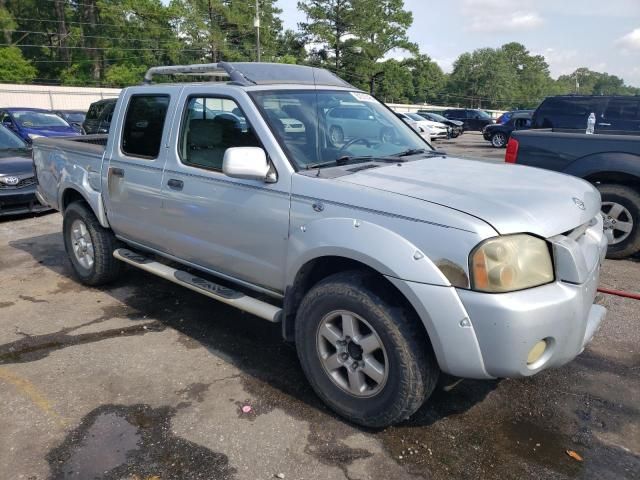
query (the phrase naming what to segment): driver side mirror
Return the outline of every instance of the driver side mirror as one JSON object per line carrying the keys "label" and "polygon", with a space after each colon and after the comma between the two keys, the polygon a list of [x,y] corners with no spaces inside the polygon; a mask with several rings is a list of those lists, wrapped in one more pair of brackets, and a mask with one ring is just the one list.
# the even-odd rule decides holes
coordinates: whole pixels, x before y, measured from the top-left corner
{"label": "driver side mirror", "polygon": [[13,126],[13,124],[10,118],[7,117],[2,120],[2,124],[6,127],[10,127],[9,128]]}
{"label": "driver side mirror", "polygon": [[223,173],[231,178],[235,178],[257,180],[273,183],[277,179],[270,172],[270,167],[264,149],[257,147],[234,147],[226,149],[223,159]]}

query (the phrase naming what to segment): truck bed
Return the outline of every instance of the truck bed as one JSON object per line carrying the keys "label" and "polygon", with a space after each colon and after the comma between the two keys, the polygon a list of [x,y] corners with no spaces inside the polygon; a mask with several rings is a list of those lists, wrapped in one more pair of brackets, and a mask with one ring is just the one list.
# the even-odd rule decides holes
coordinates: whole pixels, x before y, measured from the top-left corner
{"label": "truck bed", "polygon": [[100,201],[100,191],[101,185],[100,178],[103,158],[107,141],[107,135],[88,135],[76,137],[36,138],[33,143],[33,158],[38,180],[38,195],[50,206],[58,210],[63,208],[61,195],[66,185],[75,184],[86,185],[89,198],[85,199],[91,204]]}

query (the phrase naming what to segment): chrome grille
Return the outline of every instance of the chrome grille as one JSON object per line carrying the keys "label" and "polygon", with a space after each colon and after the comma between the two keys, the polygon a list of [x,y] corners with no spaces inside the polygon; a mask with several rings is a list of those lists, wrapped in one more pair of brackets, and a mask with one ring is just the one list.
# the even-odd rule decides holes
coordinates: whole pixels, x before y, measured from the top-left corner
{"label": "chrome grille", "polygon": [[5,190],[9,190],[25,188],[33,185],[36,184],[36,178],[34,177],[29,177],[21,180],[15,185],[8,185],[1,182],[0,183],[0,189]]}

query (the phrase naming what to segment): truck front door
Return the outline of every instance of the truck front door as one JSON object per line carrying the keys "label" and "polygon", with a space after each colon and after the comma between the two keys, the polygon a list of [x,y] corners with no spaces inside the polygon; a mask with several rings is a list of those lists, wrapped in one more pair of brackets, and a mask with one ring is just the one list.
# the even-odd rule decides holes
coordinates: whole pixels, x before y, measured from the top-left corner
{"label": "truck front door", "polygon": [[164,200],[164,213],[161,225],[169,235],[168,252],[179,259],[224,276],[276,291],[282,290],[289,217],[289,190],[287,182],[266,183],[262,181],[231,178],[222,173],[223,156],[228,148],[254,146],[265,148],[252,127],[252,119],[244,113],[253,106],[243,97],[236,100],[220,95],[212,94],[212,86],[202,90],[186,88],[182,100],[180,127],[176,128],[171,143],[178,146],[170,148],[162,185]]}
{"label": "truck front door", "polygon": [[166,155],[165,145],[170,123],[167,115],[171,102],[171,96],[167,94],[134,93],[123,100],[124,105],[118,107],[126,112],[114,116],[125,120],[113,123],[111,135],[114,140],[109,155],[108,169],[106,173],[106,185],[107,195],[104,195],[109,223],[116,234],[128,240],[153,248],[162,249],[164,238],[158,222],[162,209],[161,184]]}

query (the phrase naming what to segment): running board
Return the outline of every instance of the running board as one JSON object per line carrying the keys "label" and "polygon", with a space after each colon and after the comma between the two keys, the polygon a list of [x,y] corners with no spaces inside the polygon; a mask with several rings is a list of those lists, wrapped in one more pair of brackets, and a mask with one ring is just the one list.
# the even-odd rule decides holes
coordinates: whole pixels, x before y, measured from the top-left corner
{"label": "running board", "polygon": [[220,285],[187,272],[173,268],[144,256],[136,252],[123,248],[114,250],[113,256],[117,259],[143,270],[204,295],[247,312],[274,323],[280,322],[281,309],[270,304],[246,295],[241,292]]}

